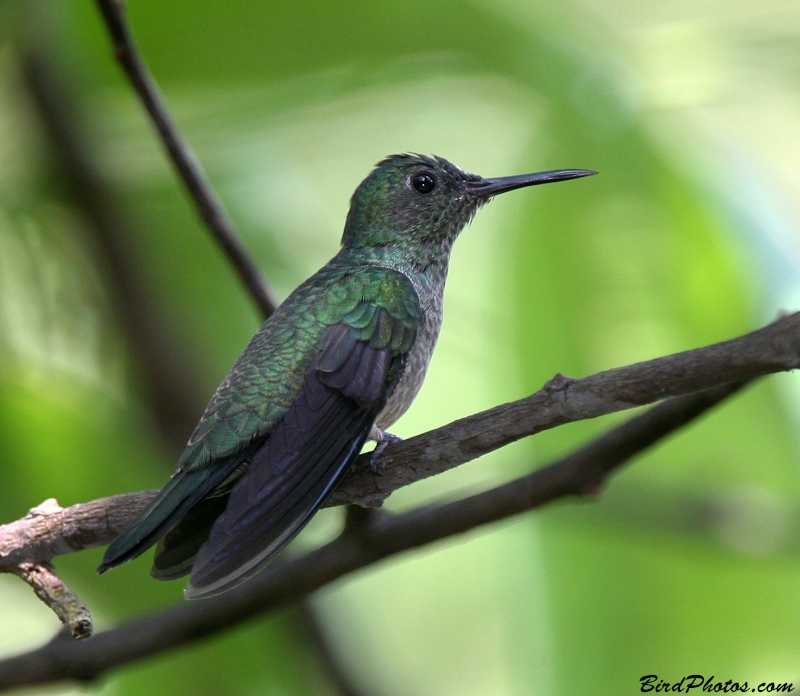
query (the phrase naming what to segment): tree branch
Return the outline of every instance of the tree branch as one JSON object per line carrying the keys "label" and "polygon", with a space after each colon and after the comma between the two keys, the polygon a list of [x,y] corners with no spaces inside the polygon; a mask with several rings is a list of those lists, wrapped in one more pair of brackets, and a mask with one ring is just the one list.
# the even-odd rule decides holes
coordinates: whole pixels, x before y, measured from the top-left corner
{"label": "tree branch", "polygon": [[62,509],[55,499],[50,499],[33,509],[23,518],[0,527],[0,570],[26,562],[48,562],[57,556],[109,544],[157,492],[154,490],[103,498]]}
{"label": "tree branch", "polygon": [[800,312],[783,317],[761,329],[728,341],[598,373],[582,379],[573,379],[558,375],[532,396],[478,413],[399,443],[391,443],[383,453],[381,476],[370,475],[367,458],[363,454],[328,502],[328,506],[354,503],[364,506],[379,506],[393,491],[415,482],[444,472],[517,440],[564,424],[592,418],[652,403],[662,399],[700,391],[725,384],[747,381],[766,374],[800,368]]}
{"label": "tree branch", "polygon": [[186,604],[131,622],[81,643],[58,638],[39,649],[0,662],[0,690],[35,684],[49,684],[69,679],[89,681],[114,668],[187,644],[297,601],[321,587],[353,571],[409,549],[416,548],[543,505],[562,497],[596,492],[609,475],[630,458],[698,416],[740,388],[739,383],[668,401],[633,419],[566,458],[508,484],[447,504],[426,508],[395,516],[374,513],[356,525],[349,525],[338,539],[302,557],[274,564],[261,575],[226,594],[196,603]]}
{"label": "tree branch", "polygon": [[201,218],[209,228],[236,270],[241,280],[256,302],[264,317],[269,317],[277,305],[260,271],[248,253],[235,227],[209,182],[201,164],[181,134],[170,115],[159,89],[137,49],[133,35],[127,23],[123,0],[96,0],[112,39],[115,55],[148,113],[173,163],[196,205]]}
{"label": "tree branch", "polygon": [[[391,444],[384,452],[381,471],[377,476],[369,469],[369,454],[363,454],[328,501],[326,507],[348,504],[379,506],[395,490],[443,472],[525,437],[560,425],[636,407],[670,397],[749,380],[768,373],[795,369],[800,363],[800,313],[794,313],[750,334],[717,344],[602,372],[582,379],[557,377],[531,396],[468,417],[398,443]],[[0,567],[27,561],[46,562],[58,555],[109,544],[136,514],[157,494],[156,489],[104,498],[63,509],[57,506],[44,510],[42,505],[24,518],[0,527]]]}
{"label": "tree branch", "polygon": [[[384,452],[382,472],[375,476],[369,468],[369,455],[362,455],[326,505],[355,504],[361,506],[378,506],[396,489],[448,470],[524,437],[570,422],[591,418],[679,395],[749,380],[767,373],[795,369],[800,363],[800,312],[782,318],[768,326],[744,336],[713,345],[575,379],[557,376],[538,392],[526,398],[479,413],[393,445]],[[53,499],[33,510],[25,518],[0,527],[0,570],[13,570],[21,563],[47,564],[54,556],[109,544],[158,492],[153,490],[108,497],[62,509]],[[359,524],[347,525],[355,530],[370,522],[368,517]]]}
{"label": "tree branch", "polygon": [[51,608],[61,621],[69,630],[73,639],[82,639],[90,637],[93,632],[93,622],[88,608],[77,596],[55,573],[53,566],[48,563],[31,563],[27,562],[14,566],[9,567],[4,571],[14,573],[31,586],[35,593],[45,604]]}

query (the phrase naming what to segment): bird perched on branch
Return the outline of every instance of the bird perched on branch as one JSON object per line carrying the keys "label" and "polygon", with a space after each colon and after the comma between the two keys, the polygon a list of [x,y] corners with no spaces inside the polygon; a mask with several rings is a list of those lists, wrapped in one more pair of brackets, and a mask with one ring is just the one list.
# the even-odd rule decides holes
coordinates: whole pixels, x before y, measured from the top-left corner
{"label": "bird perched on branch", "polygon": [[518,188],[592,175],[588,170],[563,170],[491,179],[466,173],[443,158],[407,154],[390,156],[379,163],[353,194],[339,254],[293,292],[257,332],[213,396],[166,486],[107,549],[99,573],[136,557],[157,542],[152,576],[167,581],[192,573],[186,598],[209,597],[238,585],[260,569],[298,534],[343,478],[369,437],[378,443],[372,462],[393,437],[385,431],[407,410],[422,384],[442,322],[443,293],[452,244],[480,207],[494,196]]}

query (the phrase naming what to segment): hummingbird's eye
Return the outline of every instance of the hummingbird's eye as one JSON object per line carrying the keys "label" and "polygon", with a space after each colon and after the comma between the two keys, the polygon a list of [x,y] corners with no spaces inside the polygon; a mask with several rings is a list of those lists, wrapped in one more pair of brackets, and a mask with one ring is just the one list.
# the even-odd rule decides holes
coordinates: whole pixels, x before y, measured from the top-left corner
{"label": "hummingbird's eye", "polygon": [[413,176],[411,181],[412,185],[417,192],[421,194],[427,194],[434,190],[436,183],[434,176],[428,172],[423,172]]}

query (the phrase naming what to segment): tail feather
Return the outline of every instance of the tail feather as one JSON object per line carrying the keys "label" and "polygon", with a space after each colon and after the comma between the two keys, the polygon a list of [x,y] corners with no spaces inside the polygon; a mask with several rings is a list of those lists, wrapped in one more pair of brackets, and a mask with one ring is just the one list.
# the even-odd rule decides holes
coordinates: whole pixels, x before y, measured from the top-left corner
{"label": "tail feather", "polygon": [[101,574],[140,555],[170,531],[178,522],[185,515],[205,497],[209,495],[229,477],[250,452],[244,452],[226,461],[217,462],[213,468],[191,471],[182,471],[175,474],[151,503],[140,512],[107,549],[102,562],[96,571]]}
{"label": "tail feather", "polygon": [[150,576],[158,580],[175,580],[190,573],[196,554],[207,539],[215,521],[225,509],[229,498],[227,494],[207,498],[200,502],[163,537],[158,542]]}

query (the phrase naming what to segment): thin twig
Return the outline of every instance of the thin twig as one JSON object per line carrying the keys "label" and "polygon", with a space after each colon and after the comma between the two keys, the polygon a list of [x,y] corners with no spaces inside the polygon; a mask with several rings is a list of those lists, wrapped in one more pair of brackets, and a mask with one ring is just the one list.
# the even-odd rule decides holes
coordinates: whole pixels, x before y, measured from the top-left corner
{"label": "thin twig", "polygon": [[274,311],[276,304],[263,276],[247,251],[237,231],[209,182],[201,164],[171,118],[159,89],[137,49],[133,35],[127,23],[123,0],[97,0],[99,7],[112,39],[115,54],[148,113],[172,161],[195,203],[201,218],[209,228],[231,261],[245,286],[256,302],[264,317],[268,317]]}
{"label": "thin twig", "polygon": [[185,445],[206,403],[207,395],[203,393],[191,356],[172,334],[166,318],[143,279],[142,268],[138,266],[130,245],[135,236],[130,222],[120,211],[114,192],[98,170],[91,155],[92,143],[83,129],[75,96],[74,82],[53,48],[58,42],[52,27],[55,23],[45,14],[53,7],[46,5],[27,20],[22,43],[22,77],[48,137],[47,150],[54,156],[54,162],[70,200],[84,217],[91,244],[96,252],[95,259],[107,279],[105,290],[116,321],[129,345],[144,406],[150,412],[152,425],[163,442],[171,446],[176,458]]}
{"label": "thin twig", "polygon": [[55,569],[51,564],[42,562],[38,563],[27,562],[7,568],[6,572],[14,573],[32,587],[36,595],[49,607],[53,610],[74,639],[84,639],[90,637],[93,632],[93,621],[88,608],[85,604],[55,573]]}
{"label": "thin twig", "polygon": [[515,481],[461,500],[396,516],[375,515],[368,524],[342,534],[338,539],[304,556],[274,565],[256,578],[226,594],[200,602],[181,605],[107,631],[84,643],[56,639],[39,649],[0,662],[0,690],[70,680],[90,681],[114,668],[184,645],[297,601],[325,585],[349,573],[393,555],[529,510],[563,497],[595,492],[611,473],[636,454],[692,420],[739,389],[741,385],[728,385],[717,389],[668,401],[633,419],[565,459]]}

